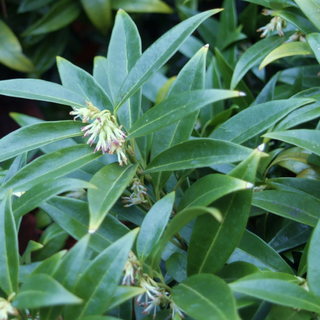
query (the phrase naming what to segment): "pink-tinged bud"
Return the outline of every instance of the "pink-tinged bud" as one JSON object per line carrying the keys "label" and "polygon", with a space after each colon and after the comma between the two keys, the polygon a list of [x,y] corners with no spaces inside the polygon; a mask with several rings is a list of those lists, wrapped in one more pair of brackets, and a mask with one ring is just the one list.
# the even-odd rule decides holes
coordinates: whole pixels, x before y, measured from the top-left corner
{"label": "pink-tinged bud", "polygon": [[93,139],[90,143],[90,146],[91,148],[94,143],[94,141]]}
{"label": "pink-tinged bud", "polygon": [[97,117],[97,119],[100,123],[101,122],[101,118],[99,117]]}
{"label": "pink-tinged bud", "polygon": [[119,144],[117,140],[113,140],[113,143],[118,146],[119,146]]}
{"label": "pink-tinged bud", "polygon": [[98,150],[97,147],[95,147],[94,152],[95,154]]}

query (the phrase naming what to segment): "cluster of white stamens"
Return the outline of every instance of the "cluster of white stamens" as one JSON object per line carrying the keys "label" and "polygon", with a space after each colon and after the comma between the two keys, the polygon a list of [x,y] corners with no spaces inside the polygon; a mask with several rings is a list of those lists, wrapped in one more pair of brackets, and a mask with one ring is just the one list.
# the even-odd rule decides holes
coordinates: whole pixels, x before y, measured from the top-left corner
{"label": "cluster of white stamens", "polygon": [[74,120],[79,117],[82,117],[82,122],[85,123],[90,120],[94,121],[80,129],[85,132],[84,137],[90,136],[87,142],[91,147],[95,142],[95,141],[98,136],[98,141],[96,146],[94,152],[101,150],[104,155],[107,151],[110,154],[116,153],[118,157],[118,163],[122,166],[123,162],[127,165],[127,158],[125,154],[124,146],[126,135],[124,131],[122,130],[122,126],[118,126],[116,118],[113,116],[109,110],[105,110],[101,111],[94,106],[89,102],[86,101],[88,108],[76,108],[70,112],[71,115],[75,115]]}
{"label": "cluster of white stamens", "polygon": [[[259,32],[263,31],[263,32],[260,37],[261,37],[269,36],[271,31],[272,32],[276,29],[278,32],[279,36],[283,36],[284,34],[282,30],[282,28],[285,28],[286,26],[286,20],[278,16],[274,16],[269,23],[265,26],[258,29],[257,32]],[[271,10],[264,9],[262,12],[263,15],[273,15],[275,11]]]}
{"label": "cluster of white stamens", "polygon": [[147,189],[143,186],[138,178],[134,178],[133,180],[133,184],[131,188],[132,191],[133,189],[133,193],[129,196],[131,197],[122,197],[123,201],[121,202],[125,203],[129,203],[127,202],[131,203],[124,206],[126,207],[129,207],[133,205],[142,204],[140,203],[145,203],[148,201],[145,199],[145,195],[147,195],[146,191]]}
{"label": "cluster of white stamens", "polygon": [[8,319],[8,315],[18,315],[18,310],[11,305],[11,300],[14,298],[15,294],[15,292],[8,297],[8,300],[5,299],[0,297],[0,320],[6,320]]}

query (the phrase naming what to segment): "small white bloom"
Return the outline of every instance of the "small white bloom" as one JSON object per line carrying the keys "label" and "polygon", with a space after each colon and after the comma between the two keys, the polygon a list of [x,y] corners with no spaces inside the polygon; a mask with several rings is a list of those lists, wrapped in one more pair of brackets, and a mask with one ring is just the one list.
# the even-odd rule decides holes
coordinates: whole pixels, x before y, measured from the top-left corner
{"label": "small white bloom", "polygon": [[8,319],[8,315],[17,315],[17,309],[13,308],[10,302],[3,298],[0,298],[0,320],[6,320]]}
{"label": "small white bloom", "polygon": [[170,304],[170,308],[172,309],[172,319],[174,319],[177,314],[180,318],[181,319],[185,318],[184,317],[184,316],[181,309],[172,301]]}

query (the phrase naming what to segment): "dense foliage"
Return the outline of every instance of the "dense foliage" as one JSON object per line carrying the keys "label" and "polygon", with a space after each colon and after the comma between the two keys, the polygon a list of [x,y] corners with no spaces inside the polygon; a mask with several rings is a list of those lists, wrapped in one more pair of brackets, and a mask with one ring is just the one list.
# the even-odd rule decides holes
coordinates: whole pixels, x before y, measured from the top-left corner
{"label": "dense foliage", "polygon": [[[141,37],[135,22],[125,10],[138,11],[139,4],[165,8],[168,15],[172,9],[161,1],[136,1],[136,7],[130,7],[131,0],[91,1],[105,5],[110,15],[115,3],[123,5],[116,15],[106,56],[96,56],[93,62],[93,75],[62,57],[57,57],[57,66],[62,85],[38,78],[46,69],[19,70],[29,72],[29,78],[0,81],[0,95],[57,103],[70,109],[70,119],[61,121],[45,121],[19,113],[10,114],[21,127],[0,140],[1,181],[0,194],[0,319],[81,320],[143,319],[250,320],[312,320],[320,317],[320,249],[320,136],[318,119],[320,115],[320,4],[319,0],[247,0],[244,10],[236,10],[235,0],[224,0],[223,7],[199,12],[196,1],[176,1],[176,8],[181,22],[164,34],[142,53]],[[32,39],[43,29],[47,37],[36,41],[48,41],[48,21],[54,26],[56,15],[67,12],[66,3],[81,12],[78,1],[61,0],[45,10],[42,17],[23,32]],[[22,218],[32,210],[36,211],[38,226],[44,230],[38,241],[29,241],[26,249],[19,253],[17,234],[22,227]],[[178,51],[189,59],[177,76],[166,78],[168,61]],[[107,33],[110,21],[97,19],[97,7],[88,5],[90,1],[81,0],[84,10],[97,28]],[[29,66],[16,37],[10,49],[0,45],[0,52],[16,50],[18,59]],[[20,13],[32,4],[52,2],[24,0],[19,7]],[[66,250],[66,239],[71,236],[78,241],[70,250]],[[13,32],[0,20],[0,26],[12,38]],[[4,61],[7,56],[1,55],[0,60],[11,68],[18,66]],[[48,69],[55,52],[44,63]],[[78,17],[66,19],[61,28]],[[257,28],[262,38],[257,40]]]}

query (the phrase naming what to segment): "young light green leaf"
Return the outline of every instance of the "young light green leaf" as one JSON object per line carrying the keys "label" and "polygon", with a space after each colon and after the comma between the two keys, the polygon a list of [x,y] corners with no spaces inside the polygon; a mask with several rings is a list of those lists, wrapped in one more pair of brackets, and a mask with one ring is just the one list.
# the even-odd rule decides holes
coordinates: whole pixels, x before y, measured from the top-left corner
{"label": "young light green leaf", "polygon": [[307,99],[291,99],[287,100],[280,100],[267,102],[262,104],[253,106],[242,111],[228,120],[216,129],[210,136],[211,138],[228,141],[236,143],[242,143],[264,131],[265,131],[293,110],[303,105],[313,102],[315,100]]}
{"label": "young light green leaf", "polygon": [[146,50],[131,70],[121,86],[115,102],[117,109],[135,92],[154,74],[158,71],[171,56],[177,51],[179,47],[186,39],[204,20],[221,11],[221,9],[216,9],[204,12],[190,18],[182,22],[173,28],[160,38],[150,47]]}
{"label": "young light green leaf", "polygon": [[1,42],[0,49],[0,62],[8,67],[21,72],[31,72],[34,70],[34,66],[30,60],[23,54],[21,46],[17,38],[9,27],[0,19],[0,44]]}
{"label": "young light green leaf", "polygon": [[27,247],[22,256],[20,260],[20,264],[23,265],[24,263],[29,264],[31,263],[31,253],[38,250],[43,248],[45,246],[40,243],[36,242],[32,240],[31,239],[28,243]]}
{"label": "young light green leaf", "polygon": [[67,290],[60,284],[50,276],[46,274],[36,274],[28,277],[21,287],[20,290],[12,304],[15,308],[24,309],[26,308],[31,309],[58,305],[73,304],[81,304],[82,300]]}
{"label": "young light green leaf", "polygon": [[198,274],[188,278],[172,289],[172,297],[175,304],[190,316],[200,320],[238,320],[240,319],[237,313],[235,300],[231,291],[227,284],[217,276],[206,274]]}
{"label": "young light green leaf", "polygon": [[83,134],[81,131],[82,123],[78,121],[58,121],[56,122],[47,122],[29,125],[12,132],[0,140],[0,147],[3,151],[0,156],[0,161],[4,161],[20,154],[63,139],[79,136]]}
{"label": "young light green leaf", "polygon": [[145,171],[145,174],[152,172],[167,171],[181,170],[202,167],[218,164],[222,164],[236,162],[240,161],[247,157],[253,150],[230,142],[205,138],[193,139],[176,145],[161,153],[150,162]]}
{"label": "young light green leaf", "polygon": [[84,97],[86,101],[90,102],[101,111],[107,109],[111,111],[113,110],[112,102],[107,94],[95,79],[88,73],[82,69],[74,65],[67,60],[61,57],[57,57],[57,64],[60,76],[63,86],[75,92]]}
{"label": "young light green leaf", "polygon": [[172,8],[168,6],[165,2],[157,0],[137,0],[133,3],[132,1],[128,0],[117,0],[112,2],[112,7],[116,10],[121,8],[129,12],[140,12],[144,13],[148,12],[157,13],[166,13],[168,14],[173,13]]}
{"label": "young light green leaf", "polygon": [[173,192],[164,197],[153,206],[147,214],[142,224],[137,240],[137,251],[139,258],[142,262],[147,259],[150,253],[158,243],[167,225],[169,218],[171,214],[174,202],[175,197],[175,193]]}
{"label": "young light green leaf", "polygon": [[134,123],[129,132],[129,139],[146,135],[156,131],[169,125],[211,103],[222,100],[243,95],[243,93],[236,91],[213,89],[208,89],[206,90],[197,90],[183,93],[169,97],[149,110]]}
{"label": "young light green leaf", "polygon": [[123,271],[124,264],[128,257],[129,252],[133,244],[139,229],[139,228],[133,230],[110,246],[102,252],[92,261],[89,264],[79,280],[78,280],[74,289],[75,293],[84,300],[84,304],[68,308],[65,315],[67,319],[76,318],[86,315],[102,314],[105,310],[106,306],[110,302],[118,284]]}
{"label": "young light green leaf", "polygon": [[314,54],[308,43],[304,42],[292,42],[288,43],[285,43],[280,46],[269,53],[260,64],[259,69],[260,70],[272,62],[279,59],[290,56],[303,55],[310,55]]}
{"label": "young light green leaf", "polygon": [[320,23],[318,17],[318,13],[320,9],[320,4],[318,0],[295,0],[295,1],[299,6],[302,11],[313,24],[319,31],[320,29]]}
{"label": "young light green leaf", "polygon": [[88,191],[88,195],[90,215],[89,232],[94,233],[99,227],[109,211],[132,180],[136,172],[138,164],[121,167],[118,163],[112,163],[99,170],[93,177],[90,182],[98,188],[97,190],[91,189]]}
{"label": "young light green leaf", "polygon": [[18,239],[15,222],[14,221],[11,205],[12,190],[10,189],[7,193],[5,197],[2,201],[0,205],[0,287],[8,296],[14,292],[17,293],[18,291],[19,257]]}

